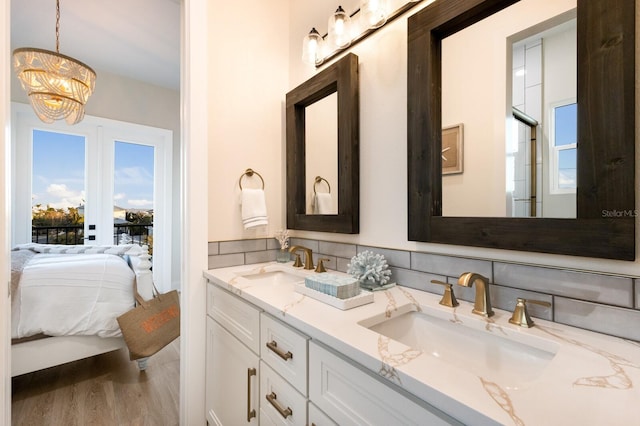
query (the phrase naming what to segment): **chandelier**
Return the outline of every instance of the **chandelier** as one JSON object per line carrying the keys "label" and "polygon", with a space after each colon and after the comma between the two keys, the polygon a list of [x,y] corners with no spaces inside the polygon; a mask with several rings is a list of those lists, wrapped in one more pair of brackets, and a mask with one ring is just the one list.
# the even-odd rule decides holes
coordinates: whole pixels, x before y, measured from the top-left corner
{"label": "chandelier", "polygon": [[19,48],[13,51],[13,65],[22,87],[28,95],[30,103],[39,119],[46,123],[52,123],[57,120],[65,119],[67,123],[71,125],[79,123],[84,117],[84,106],[95,87],[96,73],[87,65],[73,58],[59,53],[59,41],[60,11],[59,0],[56,0],[56,52],[35,48]]}

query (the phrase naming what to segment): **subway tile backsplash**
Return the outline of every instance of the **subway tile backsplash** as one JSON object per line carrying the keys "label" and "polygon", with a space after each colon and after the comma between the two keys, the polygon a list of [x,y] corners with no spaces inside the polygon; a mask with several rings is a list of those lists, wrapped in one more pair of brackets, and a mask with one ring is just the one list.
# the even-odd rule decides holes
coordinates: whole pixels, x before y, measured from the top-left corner
{"label": "subway tile backsplash", "polygon": [[633,278],[620,277],[539,267],[494,262],[494,280],[496,284],[524,289],[595,302],[626,307],[633,307]]}
{"label": "subway tile backsplash", "polygon": [[640,341],[640,327],[636,327],[640,320],[640,312],[636,310],[627,309],[560,297],[556,297],[554,303],[554,309],[556,309],[555,321],[561,323],[617,336],[633,340]]}
{"label": "subway tile backsplash", "polygon": [[[366,250],[384,255],[392,272],[392,281],[404,286],[437,294],[443,294],[443,286],[431,283],[432,279],[454,283],[461,273],[469,271],[479,273],[489,278],[492,302],[495,308],[512,311],[518,297],[534,300],[542,300],[552,304],[551,308],[530,304],[529,312],[532,317],[539,318],[637,341],[640,341],[640,328],[633,326],[640,323],[640,278],[566,270],[554,268],[444,255],[308,239],[291,238],[290,245],[302,245],[313,250],[315,263],[322,257],[330,259],[324,263],[327,268],[345,272],[352,256]],[[209,242],[209,269],[273,261],[279,248],[278,242],[273,238],[261,239]],[[459,300],[474,301],[474,289],[457,286],[453,289]]]}
{"label": "subway tile backsplash", "polygon": [[254,239],[250,240],[228,241],[219,242],[219,254],[226,254],[247,252],[264,251],[267,247],[267,243],[266,239]]}
{"label": "subway tile backsplash", "polygon": [[493,282],[492,265],[492,261],[471,259],[417,252],[411,252],[411,269],[426,272],[430,272],[438,274],[457,277],[466,272],[476,272],[488,278]]}

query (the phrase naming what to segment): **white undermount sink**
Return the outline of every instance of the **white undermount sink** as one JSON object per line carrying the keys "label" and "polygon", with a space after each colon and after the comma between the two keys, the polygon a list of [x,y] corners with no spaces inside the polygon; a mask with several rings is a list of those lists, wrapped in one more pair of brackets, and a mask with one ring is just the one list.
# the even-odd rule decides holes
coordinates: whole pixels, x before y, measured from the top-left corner
{"label": "white undermount sink", "polygon": [[487,324],[483,318],[458,320],[440,318],[423,312],[412,311],[387,319],[383,314],[360,322],[359,324],[382,335],[437,358],[448,364],[508,388],[519,388],[534,380],[541,375],[553,359],[559,347],[553,342],[534,336],[526,335],[527,330],[516,332],[505,328]]}
{"label": "white undermount sink", "polygon": [[278,265],[274,265],[268,267],[250,271],[243,273],[239,273],[238,276],[239,277],[249,280],[252,284],[257,285],[265,284],[270,285],[275,285],[299,283],[304,281],[304,275],[286,270],[285,267],[281,267]]}

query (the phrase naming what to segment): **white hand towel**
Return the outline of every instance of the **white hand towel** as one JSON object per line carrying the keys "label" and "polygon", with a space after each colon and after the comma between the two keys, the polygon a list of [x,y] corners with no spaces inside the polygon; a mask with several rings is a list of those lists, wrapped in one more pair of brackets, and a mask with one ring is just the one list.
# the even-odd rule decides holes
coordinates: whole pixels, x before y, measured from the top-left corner
{"label": "white hand towel", "polygon": [[332,214],[332,198],[330,193],[315,193],[314,214]]}
{"label": "white hand towel", "polygon": [[245,229],[268,224],[266,205],[264,190],[260,189],[242,189],[242,218]]}

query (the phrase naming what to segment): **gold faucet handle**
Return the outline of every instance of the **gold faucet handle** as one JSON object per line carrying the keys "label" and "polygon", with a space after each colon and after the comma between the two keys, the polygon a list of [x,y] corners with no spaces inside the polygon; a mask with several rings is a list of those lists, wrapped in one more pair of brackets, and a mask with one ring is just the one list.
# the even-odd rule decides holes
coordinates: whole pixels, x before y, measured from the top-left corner
{"label": "gold faucet handle", "polygon": [[316,273],[321,273],[326,272],[326,269],[323,263],[323,261],[329,262],[332,259],[326,258],[320,258],[316,267],[315,270]]}
{"label": "gold faucet handle", "polygon": [[431,283],[442,285],[446,288],[445,289],[442,298],[439,303],[442,305],[450,307],[455,307],[459,305],[457,300],[453,291],[452,284],[445,282],[437,280],[431,280]]}
{"label": "gold faucet handle", "polygon": [[295,259],[293,265],[293,267],[302,267],[303,265],[302,261],[301,260],[300,255],[297,253],[292,253],[295,255]]}
{"label": "gold faucet handle", "polygon": [[534,322],[531,318],[528,313],[527,307],[527,303],[540,305],[542,306],[551,307],[551,303],[545,301],[537,300],[530,300],[522,298],[517,298],[516,306],[515,307],[512,316],[509,320],[509,323],[517,325],[524,327],[529,328],[534,326]]}

